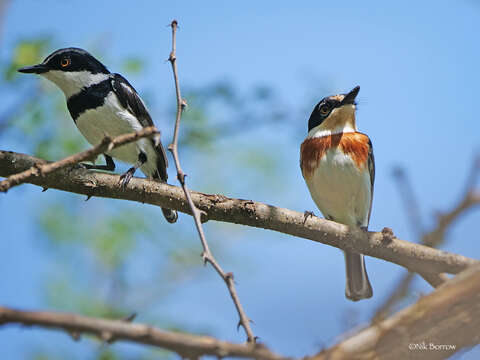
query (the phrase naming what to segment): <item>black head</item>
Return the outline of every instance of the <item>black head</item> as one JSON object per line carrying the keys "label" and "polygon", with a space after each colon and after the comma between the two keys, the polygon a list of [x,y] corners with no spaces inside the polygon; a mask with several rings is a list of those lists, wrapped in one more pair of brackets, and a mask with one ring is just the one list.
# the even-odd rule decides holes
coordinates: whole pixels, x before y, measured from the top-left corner
{"label": "black head", "polygon": [[57,50],[48,56],[42,63],[35,65],[18,69],[19,72],[26,73],[31,73],[42,74],[54,70],[66,72],[71,72],[86,71],[95,74],[101,73],[106,74],[110,73],[104,65],[85,50],[78,48],[65,48]]}
{"label": "black head", "polygon": [[316,127],[324,122],[329,116],[334,109],[348,104],[352,105],[356,105],[355,99],[359,92],[361,86],[357,86],[348,93],[344,94],[336,95],[323,98],[314,108],[308,122],[308,131]]}

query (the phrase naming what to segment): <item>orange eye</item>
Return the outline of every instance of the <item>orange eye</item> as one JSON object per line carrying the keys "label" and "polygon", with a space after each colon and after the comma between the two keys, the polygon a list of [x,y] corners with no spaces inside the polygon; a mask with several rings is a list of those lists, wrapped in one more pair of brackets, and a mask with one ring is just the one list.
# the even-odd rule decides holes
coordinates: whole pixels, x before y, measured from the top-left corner
{"label": "orange eye", "polygon": [[322,115],[326,115],[330,110],[330,106],[327,104],[325,104],[320,107],[320,112]]}
{"label": "orange eye", "polygon": [[61,61],[60,65],[63,67],[67,67],[69,64],[70,66],[71,60],[68,58],[63,58]]}

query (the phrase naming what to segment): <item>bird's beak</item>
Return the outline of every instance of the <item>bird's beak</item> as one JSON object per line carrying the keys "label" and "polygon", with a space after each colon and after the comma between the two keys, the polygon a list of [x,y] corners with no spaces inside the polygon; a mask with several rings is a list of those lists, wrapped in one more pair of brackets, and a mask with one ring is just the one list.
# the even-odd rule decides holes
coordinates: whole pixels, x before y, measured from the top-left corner
{"label": "bird's beak", "polygon": [[341,106],[347,104],[355,104],[355,99],[359,92],[360,88],[360,86],[356,86],[356,87],[352,89],[349,93],[346,94],[340,105]]}
{"label": "bird's beak", "polygon": [[37,64],[37,65],[25,67],[18,69],[18,72],[25,73],[32,73],[39,74],[47,72],[49,70],[46,65],[41,64]]}

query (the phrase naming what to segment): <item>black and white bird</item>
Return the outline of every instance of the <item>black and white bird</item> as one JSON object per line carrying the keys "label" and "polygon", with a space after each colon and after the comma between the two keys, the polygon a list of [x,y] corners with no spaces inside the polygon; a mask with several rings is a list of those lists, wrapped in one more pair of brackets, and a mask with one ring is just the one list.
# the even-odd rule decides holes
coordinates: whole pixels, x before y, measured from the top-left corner
{"label": "black and white bird", "polygon": [[[63,48],[52,53],[40,64],[19,69],[18,72],[39,74],[56,84],[65,94],[69,111],[78,129],[90,144],[95,145],[99,144],[105,135],[115,136],[140,130],[145,127],[154,126],[153,122],[142,100],[131,84],[120,74],[112,73],[99,61],[85,50],[77,48]],[[167,172],[168,161],[165,151],[159,139],[141,139],[136,142],[109,151],[104,154],[106,165],[98,165],[84,164],[87,168],[113,171],[115,167],[114,158],[133,165],[128,171],[121,176],[122,186],[126,186],[138,167],[149,178],[157,179],[162,182],[166,182],[168,177]],[[167,221],[171,223],[176,222],[178,215],[175,210],[167,209],[161,209]]]}

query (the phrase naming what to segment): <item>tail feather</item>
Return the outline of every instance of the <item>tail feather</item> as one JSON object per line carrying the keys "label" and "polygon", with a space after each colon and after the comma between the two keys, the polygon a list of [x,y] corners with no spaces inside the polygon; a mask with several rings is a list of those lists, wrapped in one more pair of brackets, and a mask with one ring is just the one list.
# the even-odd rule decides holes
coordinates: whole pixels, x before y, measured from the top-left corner
{"label": "tail feather", "polygon": [[373,292],[366,269],[365,264],[364,256],[361,254],[345,251],[346,280],[345,296],[352,301],[356,301],[372,297]]}
{"label": "tail feather", "polygon": [[169,223],[174,223],[176,222],[178,218],[178,214],[176,210],[162,208],[162,211],[165,218]]}
{"label": "tail feather", "polygon": [[[168,165],[166,154],[160,142],[156,148],[158,156],[157,163],[157,170],[149,176],[161,182],[167,183],[168,175],[166,171],[166,168]],[[162,211],[165,218],[169,223],[174,223],[178,220],[178,215],[177,211],[172,209],[162,208]]]}

